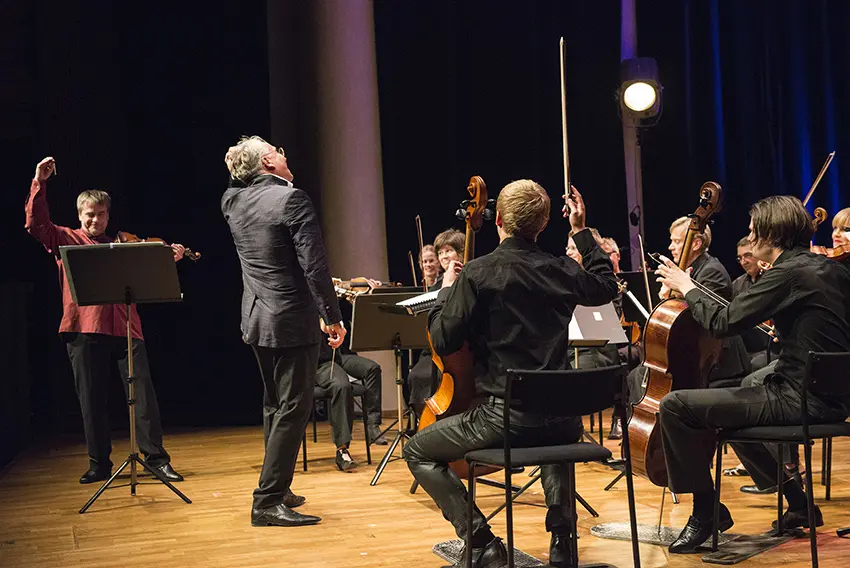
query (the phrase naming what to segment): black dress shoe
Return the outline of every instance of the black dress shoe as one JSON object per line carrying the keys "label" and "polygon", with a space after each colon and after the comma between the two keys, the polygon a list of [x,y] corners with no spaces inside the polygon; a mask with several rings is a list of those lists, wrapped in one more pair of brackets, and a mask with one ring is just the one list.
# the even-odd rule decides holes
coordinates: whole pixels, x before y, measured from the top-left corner
{"label": "black dress shoe", "polygon": [[302,505],[306,502],[306,498],[302,496],[296,495],[290,491],[284,496],[284,500],[283,504],[287,507],[291,508],[295,508]]}
{"label": "black dress shoe", "polygon": [[774,494],[777,492],[777,486],[772,486],[761,490],[758,486],[753,484],[754,485],[745,485],[740,487],[740,491],[744,493],[751,494],[759,495]]}
{"label": "black dress shoe", "polygon": [[350,472],[356,469],[359,464],[352,457],[347,448],[337,449],[335,461],[339,470],[345,472]]}
{"label": "black dress shoe", "polygon": [[370,443],[376,445],[388,445],[388,442],[386,438],[382,433],[378,425],[370,424],[367,427],[369,438]]}
{"label": "black dress shoe", "polygon": [[622,439],[623,435],[619,420],[615,420],[612,424],[612,426],[607,438],[610,440],[618,440]]}
{"label": "black dress shoe", "polygon": [[[809,528],[808,509],[796,510],[790,510],[790,509],[783,514],[783,525],[785,529],[800,528]],[[815,507],[814,514],[816,527],[823,526],[824,522],[822,512],[816,504]],[[777,530],[777,522],[775,519],[772,523],[772,528]]]}
{"label": "black dress shoe", "polygon": [[550,542],[549,565],[558,568],[568,568],[572,566],[572,547],[569,535],[552,533]]}
{"label": "black dress shoe", "polygon": [[167,463],[160,466],[154,467],[153,469],[157,470],[164,478],[170,482],[180,482],[184,480],[184,477],[175,471],[170,464],[171,463]]}
{"label": "black dress shoe", "polygon": [[313,525],[320,522],[321,518],[317,516],[305,515],[299,513],[292,510],[283,504],[261,509],[252,509],[251,516],[251,522],[252,526],[298,526]]}
{"label": "black dress shoe", "polygon": [[102,470],[94,470],[90,469],[80,477],[79,484],[88,484],[109,479],[111,476],[111,470],[104,469]]}
{"label": "black dress shoe", "polygon": [[[505,546],[500,538],[494,538],[486,547],[480,548],[472,548],[472,568],[503,568],[507,566],[507,552]],[[444,568],[466,568],[466,548],[463,548],[460,559],[458,563]]]}
{"label": "black dress shoe", "polygon": [[[678,537],[668,548],[669,552],[676,554],[684,554],[693,553],[712,536],[713,523],[713,519],[700,519],[692,515],[687,524]],[[723,532],[732,527],[734,523],[728,510],[725,505],[721,504],[720,513],[719,531]]]}

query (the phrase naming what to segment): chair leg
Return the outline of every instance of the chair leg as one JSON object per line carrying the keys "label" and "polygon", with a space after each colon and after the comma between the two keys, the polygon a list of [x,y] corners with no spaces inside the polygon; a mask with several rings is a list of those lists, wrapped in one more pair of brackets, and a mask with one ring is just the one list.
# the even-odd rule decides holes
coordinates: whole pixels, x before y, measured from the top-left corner
{"label": "chair leg", "polygon": [[307,443],[306,428],[302,436],[302,448],[303,472],[307,472],[308,468],[307,463]]}
{"label": "chair leg", "polygon": [[604,433],[603,422],[603,415],[601,410],[598,414],[599,432],[599,444],[603,446],[603,437]]}
{"label": "chair leg", "polygon": [[512,478],[511,468],[505,468],[505,489],[506,511],[507,550],[508,558],[508,568],[515,568],[514,557],[513,519]]}
{"label": "chair leg", "polygon": [[371,451],[370,447],[371,441],[369,437],[368,426],[367,414],[365,411],[365,394],[360,397],[363,418],[364,432],[366,446],[367,460],[367,464],[372,465],[371,455]]}
{"label": "chair leg", "polygon": [[[638,536],[637,531],[637,522],[633,478],[631,465],[630,444],[628,429],[624,419],[621,414],[617,419],[620,420],[621,428],[623,432],[623,453],[625,461],[625,473],[627,484],[627,498],[629,509],[629,517],[634,568],[641,568]],[[624,415],[624,410],[620,410]]]}
{"label": "chair leg", "polygon": [[[313,432],[313,442],[317,444],[317,418],[315,410],[315,405],[314,403],[311,413]],[[323,401],[326,417],[327,415],[327,402]]]}
{"label": "chair leg", "polygon": [[467,503],[467,527],[465,543],[465,547],[466,559],[461,558],[461,562],[464,562],[467,568],[472,568],[472,543],[471,543],[473,528],[473,519],[475,499],[475,484],[476,480],[475,473],[475,462],[468,462],[469,473]]}
{"label": "chair leg", "polygon": [[[777,469],[777,531],[776,536],[780,536],[784,534],[785,530],[783,519],[783,501],[784,495],[782,490],[785,477],[783,460],[779,458]],[[779,454],[780,456],[785,455],[785,446],[780,443]]]}
{"label": "chair leg", "polygon": [[810,445],[807,440],[804,446],[805,461],[807,474],[806,477],[806,492],[808,511],[810,538],[812,565],[813,568],[818,568],[817,541],[814,505],[813,484],[812,475],[808,472],[811,472],[812,451]]}
{"label": "chair leg", "polygon": [[826,453],[826,500],[829,501],[832,497],[832,438],[825,439]]}
{"label": "chair leg", "polygon": [[718,444],[716,452],[715,485],[714,514],[712,533],[712,540],[711,551],[717,551],[719,539],[719,525],[720,503],[722,471],[722,463],[723,453],[720,449],[727,444]]}
{"label": "chair leg", "polygon": [[595,429],[595,415],[590,413],[589,418],[590,430],[589,428],[590,433],[593,433]]}
{"label": "chair leg", "polygon": [[577,527],[577,505],[575,485],[575,463],[570,463],[566,466],[569,478],[568,493],[571,506],[571,517],[569,521],[571,536],[572,567],[578,568],[578,551],[577,542],[578,538]]}
{"label": "chair leg", "polygon": [[821,439],[822,446],[821,455],[821,474],[820,485],[826,485],[827,467],[828,454],[827,439]]}

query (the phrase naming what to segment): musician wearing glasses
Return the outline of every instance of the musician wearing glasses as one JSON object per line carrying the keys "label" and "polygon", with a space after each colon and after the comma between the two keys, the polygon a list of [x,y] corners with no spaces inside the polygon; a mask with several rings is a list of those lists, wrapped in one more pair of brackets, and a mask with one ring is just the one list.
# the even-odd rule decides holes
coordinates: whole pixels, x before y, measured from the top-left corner
{"label": "musician wearing glasses", "polygon": [[[756,426],[791,425],[799,423],[802,407],[800,392],[808,352],[850,352],[850,305],[845,301],[850,293],[850,273],[844,267],[808,250],[813,231],[810,217],[800,201],[792,196],[772,196],[758,202],[751,208],[750,238],[754,258],[773,265],[749,289],[724,306],[696,287],[690,277],[667,258],[657,270],[660,282],[685,297],[695,320],[717,337],[725,337],[750,329],[762,321],[772,318],[784,344],[774,371],[761,385],[714,389],[676,390],[662,398],[659,417],[670,487],[675,493],[694,493],[693,513],[686,526],[669,550],[674,553],[692,553],[712,534],[714,487],[710,471],[714,449],[713,439],[717,429]],[[766,488],[775,484],[777,460],[770,448],[757,444],[733,444],[735,451],[759,487]],[[850,401],[811,392],[808,396],[808,410],[812,424],[846,420]],[[781,486],[789,506],[784,518],[785,528],[808,527],[807,502],[798,477],[789,477]],[[718,523],[721,530],[727,530],[734,524],[729,510],[721,505]],[[824,522],[818,509],[814,514],[818,527]]]}
{"label": "musician wearing glasses", "polygon": [[[304,503],[305,499],[292,493],[290,489],[300,445],[313,403],[313,386],[318,364],[319,347],[323,330],[332,349],[340,346],[346,333],[328,265],[318,218],[308,194],[292,186],[293,176],[282,148],[276,148],[258,136],[243,138],[226,153],[225,160],[233,182],[221,199],[222,212],[229,225],[241,266],[243,281],[241,329],[244,342],[251,346],[257,361],[264,387],[263,414],[265,455],[257,489],[253,492],[252,526],[296,526],[319,523],[320,517],[300,514],[292,509]],[[329,324],[321,330],[317,323],[320,317]]]}
{"label": "musician wearing glasses", "polygon": [[[732,298],[733,292],[732,280],[723,264],[708,252],[712,238],[711,227],[706,227],[704,232],[696,233],[692,241],[689,269],[691,278],[699,284],[728,301]],[[743,342],[737,334],[724,339],[717,365],[709,375],[709,384],[723,384],[737,380],[739,385],[741,380],[751,372],[749,357]],[[670,243],[668,247],[674,263],[678,263],[682,253],[690,221],[689,217],[679,217],[670,226]],[[645,393],[644,379],[646,372],[644,365],[640,365],[630,372],[631,402],[637,404]],[[661,300],[671,297],[671,290],[662,284],[660,295]]]}

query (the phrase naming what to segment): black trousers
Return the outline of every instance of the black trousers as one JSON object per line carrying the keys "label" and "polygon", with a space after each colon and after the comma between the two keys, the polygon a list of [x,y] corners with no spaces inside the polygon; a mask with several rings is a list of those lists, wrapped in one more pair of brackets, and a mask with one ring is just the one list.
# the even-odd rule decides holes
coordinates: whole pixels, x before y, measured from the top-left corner
{"label": "black trousers", "polygon": [[292,482],[298,453],[313,402],[313,384],[318,362],[319,344],[285,348],[271,348],[252,346],[259,366],[264,388],[263,407],[263,419],[265,454],[258,485],[253,494],[253,508],[264,508],[282,504]]}
{"label": "black trousers", "polygon": [[[504,442],[503,401],[492,397],[487,402],[461,414],[442,419],[414,435],[404,449],[404,456],[412,473],[421,486],[434,500],[446,519],[452,523],[459,538],[465,538],[467,527],[466,487],[459,477],[448,467],[448,463],[463,458],[468,451],[502,446]],[[512,445],[517,447],[568,444],[579,440],[582,429],[580,419],[568,417],[549,417],[526,413],[513,409],[511,413],[511,429],[508,433]],[[568,478],[560,466],[543,466],[541,471],[546,503],[555,514],[547,514],[547,530],[566,533],[573,506],[567,498]],[[489,532],[489,525],[476,505],[473,520],[473,541],[478,533]]]}
{"label": "black trousers", "polygon": [[[77,333],[61,333],[74,374],[76,391],[80,404],[91,470],[109,469],[113,466],[110,456],[112,450],[109,423],[107,382],[111,374],[112,366],[117,364],[125,391],[128,395],[128,353],[126,337]],[[135,407],[137,443],[148,464],[155,467],[169,463],[170,457],[163,447],[159,407],[150,374],[145,344],[142,340],[134,339],[132,343],[135,381]]]}
{"label": "black trousers", "polygon": [[[786,425],[798,424],[801,416],[801,401],[796,386],[777,375],[771,375],[762,385],[731,388],[680,390],[670,393],[661,400],[659,419],[670,487],[675,493],[690,493],[710,491],[714,486],[710,473],[717,429],[753,426]],[[758,486],[764,488],[776,484],[777,459],[763,444],[735,444],[733,448]],[[829,405],[811,394],[808,402],[809,416],[813,424],[846,419],[846,411]]]}

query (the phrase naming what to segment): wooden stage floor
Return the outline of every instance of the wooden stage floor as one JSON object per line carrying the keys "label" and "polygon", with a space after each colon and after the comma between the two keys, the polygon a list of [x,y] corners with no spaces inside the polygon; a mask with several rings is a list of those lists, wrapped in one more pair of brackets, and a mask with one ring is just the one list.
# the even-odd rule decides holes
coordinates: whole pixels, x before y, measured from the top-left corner
{"label": "wooden stage floor", "polygon": [[[375,488],[368,485],[386,446],[375,446],[373,467],[365,465],[362,426],[356,426],[353,454],[363,465],[353,473],[340,473],[334,465],[328,425],[323,423],[318,444],[308,443],[309,472],[297,470],[293,490],[309,499],[300,511],[324,517],[318,526],[290,528],[250,526],[251,493],[256,484],[263,453],[260,427],[210,429],[166,434],[166,444],[176,469],[187,477],[178,487],[194,501],[185,504],[164,486],[147,478],[132,498],[126,483],[106,492],[84,516],[77,512],[97,487],[76,482],[87,466],[85,447],[80,440],[54,440],[34,446],[22,454],[0,475],[0,564],[3,568],[148,566],[163,567],[327,567],[372,566],[434,568],[446,563],[430,551],[435,543],[454,538],[453,531],[424,492],[408,493],[412,478],[403,461],[391,462]],[[581,562],[609,562],[621,568],[632,566],[629,543],[595,538],[588,530],[598,523],[625,521],[628,517],[624,479],[610,492],[602,491],[615,472],[599,464],[578,465],[577,489],[601,514],[596,520],[579,507]],[[816,485],[816,495],[827,522],[819,536],[821,567],[850,566],[850,543],[836,537],[835,528],[850,526],[850,466],[850,443],[835,441],[832,501],[824,502],[824,487]],[[732,531],[751,535],[765,531],[774,517],[775,496],[746,496],[737,490],[750,478],[723,478],[725,500],[737,523]],[[515,508],[515,540],[518,547],[545,562],[548,546],[542,490],[537,484]],[[751,567],[809,567],[808,539],[797,539],[740,564]],[[642,566],[703,567],[700,556],[670,556],[662,546],[641,545]],[[636,480],[638,520],[649,525],[657,521],[661,491],[645,480]],[[679,506],[668,500],[663,523],[679,528],[685,524],[691,509],[690,496],[684,496]],[[500,504],[500,490],[481,486],[478,503],[485,513]],[[127,453],[127,439],[116,439],[113,458],[119,465]],[[494,521],[494,533],[504,537],[504,514]],[[815,471],[820,471],[820,451],[817,445]],[[731,452],[725,461],[730,467],[737,462]]]}

